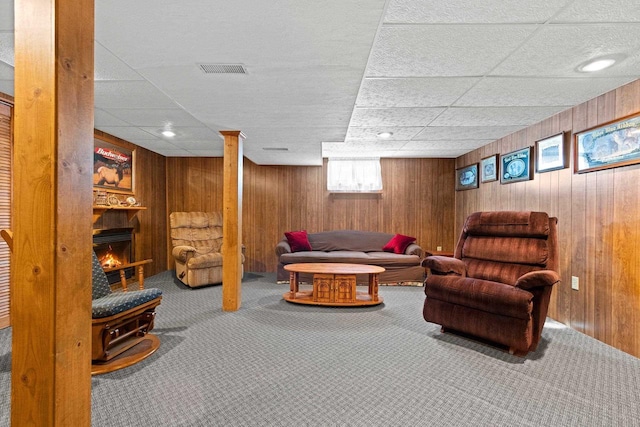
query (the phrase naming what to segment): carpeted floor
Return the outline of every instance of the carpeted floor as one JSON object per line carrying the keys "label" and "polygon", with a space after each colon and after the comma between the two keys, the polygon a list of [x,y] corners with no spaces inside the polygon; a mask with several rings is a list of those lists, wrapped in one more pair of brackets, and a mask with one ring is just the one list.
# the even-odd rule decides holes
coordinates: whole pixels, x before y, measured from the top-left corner
{"label": "carpeted floor", "polygon": [[[492,347],[450,334],[440,334],[439,327],[422,320],[423,287],[384,287],[379,290],[386,302],[381,306],[362,308],[332,308],[297,305],[284,302],[281,297],[289,286],[275,284],[275,274],[244,274],[242,309],[232,313],[221,312],[221,286],[187,290],[167,272],[148,279],[146,287],[160,287],[165,297],[157,312],[155,332],[163,342],[157,353],[134,367],[92,378],[92,426],[535,426],[640,426],[640,360],[549,320],[539,350],[522,359]],[[0,330],[0,426],[10,425],[10,390],[11,329]]]}

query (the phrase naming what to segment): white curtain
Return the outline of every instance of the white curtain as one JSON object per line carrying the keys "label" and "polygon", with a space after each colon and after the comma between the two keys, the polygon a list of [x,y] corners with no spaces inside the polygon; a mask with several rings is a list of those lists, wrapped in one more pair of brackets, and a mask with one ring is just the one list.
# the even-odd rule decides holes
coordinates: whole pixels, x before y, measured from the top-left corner
{"label": "white curtain", "polygon": [[379,158],[364,158],[352,159],[328,158],[327,183],[327,190],[332,191],[367,192],[382,190],[382,182],[380,161]]}

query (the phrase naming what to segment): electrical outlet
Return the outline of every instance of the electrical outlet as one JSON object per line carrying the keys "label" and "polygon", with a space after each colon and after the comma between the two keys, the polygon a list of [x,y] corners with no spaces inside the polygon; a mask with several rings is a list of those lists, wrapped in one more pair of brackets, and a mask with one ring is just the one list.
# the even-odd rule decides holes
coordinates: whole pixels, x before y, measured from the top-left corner
{"label": "electrical outlet", "polygon": [[437,250],[438,252],[442,251],[442,246],[437,246]]}
{"label": "electrical outlet", "polygon": [[576,291],[579,290],[579,278],[576,276],[572,276],[571,279],[571,288]]}

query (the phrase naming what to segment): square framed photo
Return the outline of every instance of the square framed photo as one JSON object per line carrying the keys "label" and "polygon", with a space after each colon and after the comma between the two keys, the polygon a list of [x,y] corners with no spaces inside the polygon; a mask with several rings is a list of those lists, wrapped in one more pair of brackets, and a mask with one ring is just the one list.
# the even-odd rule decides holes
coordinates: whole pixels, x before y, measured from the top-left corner
{"label": "square framed photo", "polygon": [[97,190],[107,190],[114,193],[134,194],[134,150],[132,150],[94,138],[93,188]]}
{"label": "square framed photo", "polygon": [[587,130],[575,134],[574,161],[574,172],[579,173],[594,171],[640,163],[640,115],[630,117]]}
{"label": "square framed photo", "polygon": [[567,133],[564,132],[539,140],[535,142],[535,158],[536,172],[540,173],[567,168],[568,166],[568,148],[569,146],[566,142]]}
{"label": "square framed photo", "polygon": [[532,172],[532,165],[531,146],[502,155],[501,158],[501,163],[500,180],[501,184],[505,184],[515,182],[531,180],[533,175]]}
{"label": "square framed photo", "polygon": [[456,179],[455,190],[460,191],[478,188],[479,184],[478,175],[478,163],[476,163],[460,168],[456,169]]}
{"label": "square framed photo", "polygon": [[479,180],[483,183],[497,181],[498,177],[499,169],[498,158],[498,154],[495,154],[481,159],[480,166],[480,173],[481,179]]}

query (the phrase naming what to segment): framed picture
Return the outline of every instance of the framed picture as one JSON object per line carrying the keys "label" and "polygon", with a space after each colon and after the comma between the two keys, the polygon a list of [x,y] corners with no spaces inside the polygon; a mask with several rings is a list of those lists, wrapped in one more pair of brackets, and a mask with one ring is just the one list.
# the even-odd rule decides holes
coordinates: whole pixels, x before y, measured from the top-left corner
{"label": "framed picture", "polygon": [[95,138],[94,143],[93,187],[97,189],[106,189],[110,192],[116,193],[133,194],[134,190],[134,151]]}
{"label": "framed picture", "polygon": [[498,179],[499,168],[498,165],[498,154],[495,154],[481,159],[480,166],[481,182],[483,183],[495,181]]}
{"label": "framed picture", "polygon": [[574,172],[581,173],[640,163],[640,114],[619,121],[613,122],[575,134],[574,161]]}
{"label": "framed picture", "polygon": [[468,190],[471,189],[478,188],[479,184],[478,177],[478,162],[464,167],[456,169],[456,183],[455,187],[456,191]]}
{"label": "framed picture", "polygon": [[566,144],[566,133],[563,132],[535,142],[535,158],[536,172],[541,173],[561,169],[568,167],[568,144]]}
{"label": "framed picture", "polygon": [[502,155],[501,158],[501,163],[500,180],[501,184],[530,180],[532,177],[532,165],[531,146]]}

